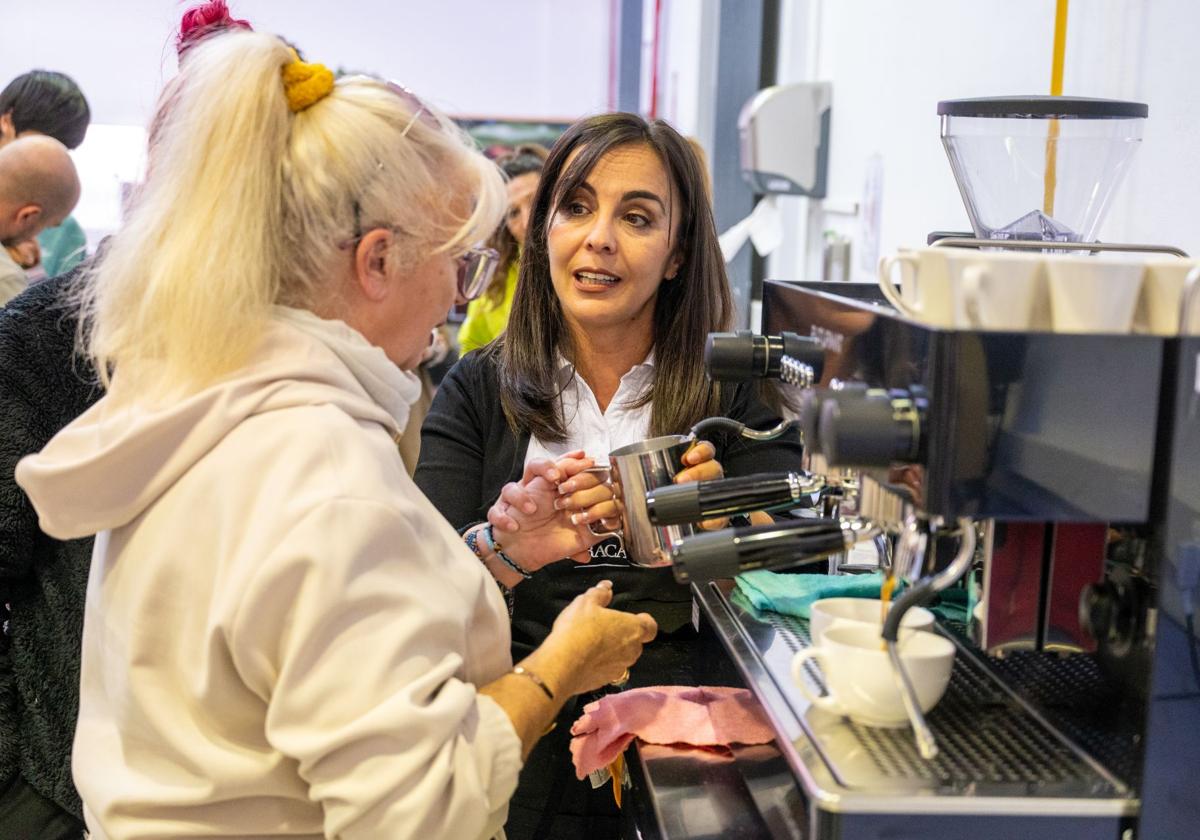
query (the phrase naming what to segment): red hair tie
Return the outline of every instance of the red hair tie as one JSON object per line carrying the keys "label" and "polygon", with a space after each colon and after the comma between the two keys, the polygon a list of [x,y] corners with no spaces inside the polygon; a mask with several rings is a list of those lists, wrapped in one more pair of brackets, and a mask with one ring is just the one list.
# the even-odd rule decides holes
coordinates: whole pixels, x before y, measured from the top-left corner
{"label": "red hair tie", "polygon": [[250,23],[245,20],[232,18],[225,0],[209,0],[202,4],[188,9],[182,16],[179,33],[176,42],[177,54],[181,59],[185,52],[205,37],[219,31],[232,28],[241,28],[252,30]]}

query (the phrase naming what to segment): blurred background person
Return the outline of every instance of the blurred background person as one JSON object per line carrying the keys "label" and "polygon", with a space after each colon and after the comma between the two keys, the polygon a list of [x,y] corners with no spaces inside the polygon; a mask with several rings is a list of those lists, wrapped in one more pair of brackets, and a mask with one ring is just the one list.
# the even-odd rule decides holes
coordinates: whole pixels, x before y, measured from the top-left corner
{"label": "blurred background person", "polygon": [[[82,91],[70,77],[60,72],[36,69],[16,77],[0,93],[0,147],[19,137],[41,134],[56,139],[68,149],[75,150],[83,142],[90,120],[90,108]],[[12,245],[10,253],[25,270],[36,270],[36,276],[53,277],[68,271],[84,259],[88,250],[84,230],[73,217],[68,216],[59,224],[43,230],[36,238]]]}
{"label": "blurred background person", "polygon": [[87,261],[66,274],[33,284],[0,310],[0,628],[0,808],[0,837],[40,840],[81,838],[84,828],[81,805],[71,777],[70,756],[78,708],[80,639],[84,598],[93,542],[90,536],[61,542],[41,532],[33,506],[14,480],[17,460],[42,448],[60,430],[97,401],[103,393],[87,358],[76,353],[78,320],[72,294]]}
{"label": "blurred background person", "polygon": [[523,144],[516,147],[512,152],[497,159],[498,165],[507,178],[508,207],[503,225],[498,229],[491,243],[501,256],[498,270],[482,296],[468,304],[466,317],[458,331],[458,344],[462,355],[485,346],[502,333],[507,324],[518,279],[520,257],[525,239],[533,199],[548,150],[538,144]]}
{"label": "blurred background person", "polygon": [[24,290],[28,282],[26,271],[12,256],[7,248],[33,239],[44,229],[61,224],[77,203],[80,195],[79,178],[68,151],[62,143],[48,136],[32,135],[13,140],[0,149],[0,242],[6,246],[0,253],[0,305],[6,302]]}

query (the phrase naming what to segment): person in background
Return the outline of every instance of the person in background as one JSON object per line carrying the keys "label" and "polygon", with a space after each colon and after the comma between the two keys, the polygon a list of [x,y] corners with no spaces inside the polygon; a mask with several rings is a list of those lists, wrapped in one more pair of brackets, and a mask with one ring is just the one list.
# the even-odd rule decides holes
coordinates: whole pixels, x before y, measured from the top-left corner
{"label": "person in background", "polygon": [[[55,71],[33,70],[12,80],[0,93],[0,147],[19,137],[41,134],[56,139],[68,149],[74,150],[83,142],[90,120],[90,110],[86,99],[77,84],[67,75]],[[45,277],[53,277],[68,271],[85,258],[87,241],[83,229],[73,217],[68,216],[59,224],[42,231],[35,240],[13,245],[14,257],[26,269],[38,269]]]}
{"label": "person in background", "polygon": [[[73,768],[90,833],[95,837],[263,836],[367,838],[486,837],[499,833],[522,760],[569,698],[619,677],[655,633],[652,618],[610,610],[611,583],[593,585],[562,612],[542,645],[513,668],[506,607],[490,571],[508,563],[539,567],[570,552],[532,527],[499,545],[457,535],[407,477],[394,443],[418,386],[411,372],[452,304],[475,294],[488,278],[488,254],[475,245],[499,224],[505,201],[500,173],[450,120],[398,85],[305,63],[284,40],[264,33],[226,28],[190,47],[151,141],[146,182],[81,294],[88,352],[107,389],[101,400],[15,469],[45,532],[61,540],[97,533],[87,595]],[[560,461],[536,468],[539,480],[556,480],[585,467]],[[195,249],[200,240],[220,241],[221,248]]]}
{"label": "person in background", "polygon": [[85,830],[79,798],[71,779],[70,753],[78,707],[80,638],[84,597],[92,548],[91,537],[59,542],[41,531],[31,503],[15,482],[14,471],[19,458],[40,449],[61,429],[89,408],[103,393],[88,360],[75,352],[78,321],[72,299],[86,262],[67,273],[32,285],[0,310],[0,627],[0,832],[0,836],[36,840],[79,840]]}
{"label": "person in background", "polygon": [[[65,146],[55,139],[45,136],[27,136],[10,142],[0,149],[0,242],[7,246],[32,239],[44,229],[59,225],[79,200],[80,188],[77,172]],[[25,271],[12,257],[6,248],[0,251],[0,306],[22,291],[28,283]]]}
{"label": "person in background", "polygon": [[548,151],[538,144],[522,144],[496,162],[507,178],[508,208],[503,225],[498,229],[491,243],[500,255],[500,263],[496,275],[480,298],[468,304],[466,317],[458,331],[458,343],[462,355],[485,346],[501,334],[506,327],[517,283],[520,256],[526,234],[532,201]]}
{"label": "person in background", "polygon": [[[685,433],[703,417],[722,413],[757,429],[776,425],[780,414],[752,384],[719,385],[707,379],[703,358],[707,334],[732,328],[733,305],[700,164],[686,141],[666,123],[627,113],[586,118],[568,128],[550,151],[533,204],[510,322],[504,335],[479,352],[465,356],[443,380],[424,426],[416,483],[455,527],[469,529],[486,519],[506,544],[533,526],[549,541],[555,532],[546,512],[548,497],[579,526],[616,515],[611,490],[590,473],[566,474],[549,484],[536,466],[548,460],[571,466],[584,454],[601,463],[611,450],[655,436]],[[555,612],[599,578],[614,580],[616,608],[651,613],[660,627],[660,640],[648,646],[632,676],[633,684],[660,684],[681,650],[691,646],[691,593],[665,569],[633,569],[616,539],[593,546],[588,565],[558,563],[536,571],[512,593],[514,655],[533,648],[549,633]],[[510,838],[615,837],[620,819],[610,792],[575,780],[567,746],[574,709],[568,710],[526,763],[506,828]],[[679,482],[801,467],[800,444],[781,441],[757,444],[738,439],[699,443],[686,454]]]}

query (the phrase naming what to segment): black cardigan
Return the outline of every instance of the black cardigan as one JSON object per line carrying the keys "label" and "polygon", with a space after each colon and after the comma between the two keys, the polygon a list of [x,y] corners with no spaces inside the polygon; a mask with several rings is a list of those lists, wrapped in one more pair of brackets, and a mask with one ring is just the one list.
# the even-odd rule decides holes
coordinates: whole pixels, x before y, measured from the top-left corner
{"label": "black cardigan", "polygon": [[0,637],[0,788],[17,772],[38,792],[82,820],[79,798],[72,783],[70,756],[78,709],[79,667],[83,612],[92,544],[91,538],[60,543],[40,531],[34,509],[13,478],[18,459],[39,450],[59,431],[102,395],[88,362],[75,354],[76,319],[66,297],[77,271],[33,285],[0,310],[0,604],[8,604],[5,631]]}
{"label": "black cardigan", "polygon": [[[498,497],[503,485],[521,478],[530,438],[528,432],[516,433],[508,425],[501,407],[495,355],[478,350],[462,358],[442,382],[422,428],[422,446],[414,481],[452,525],[461,530],[486,519],[487,510]],[[672,632],[690,619],[691,602],[689,590],[675,583],[669,569],[614,568],[610,565],[580,565],[567,561],[548,566],[514,589],[513,637],[515,658],[527,653],[543,641],[560,609],[585,589],[604,577],[614,581],[614,607],[654,614],[662,632]],[[737,437],[719,436],[712,440],[727,476],[800,469],[802,450],[797,438],[756,444]],[[758,430],[779,423],[779,416],[762,401],[753,385],[739,385],[722,389],[721,412]]]}

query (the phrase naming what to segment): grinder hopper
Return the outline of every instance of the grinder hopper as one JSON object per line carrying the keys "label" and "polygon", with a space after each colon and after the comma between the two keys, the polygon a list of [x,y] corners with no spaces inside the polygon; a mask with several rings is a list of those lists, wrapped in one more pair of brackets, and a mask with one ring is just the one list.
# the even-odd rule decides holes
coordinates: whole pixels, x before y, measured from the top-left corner
{"label": "grinder hopper", "polygon": [[977,239],[1091,242],[1142,138],[1142,127],[1149,110],[1143,103],[1072,97],[1029,96],[947,100],[938,103],[942,140]]}

